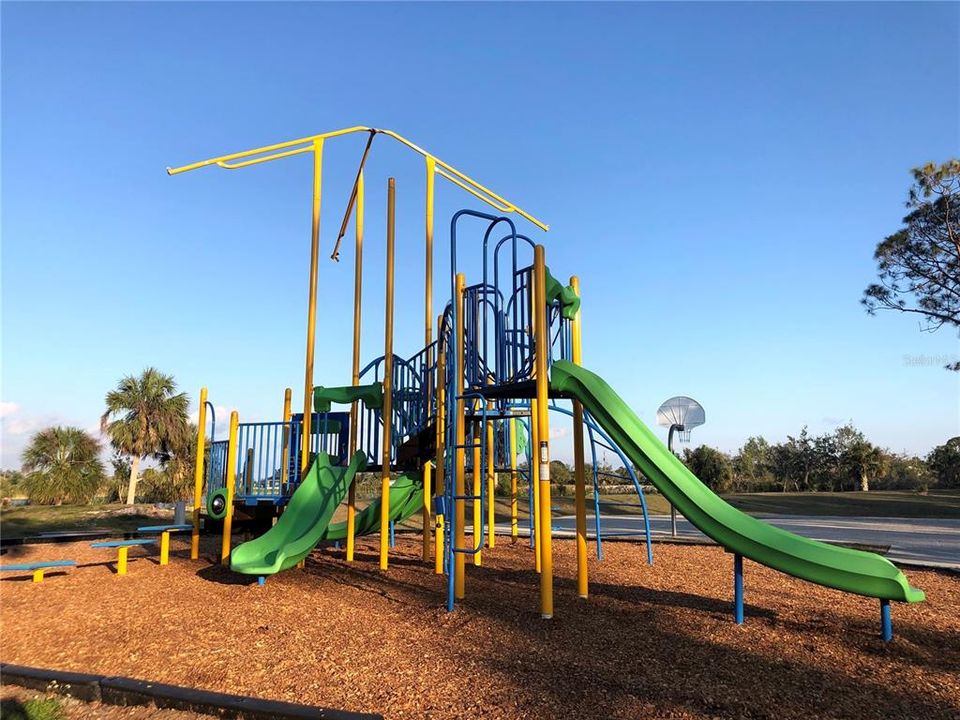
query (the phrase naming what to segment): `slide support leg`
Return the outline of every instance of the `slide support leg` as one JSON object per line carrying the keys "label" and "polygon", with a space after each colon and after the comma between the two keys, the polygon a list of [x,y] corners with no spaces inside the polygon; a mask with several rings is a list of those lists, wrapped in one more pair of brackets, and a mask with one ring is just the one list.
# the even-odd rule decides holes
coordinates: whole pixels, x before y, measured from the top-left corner
{"label": "slide support leg", "polygon": [[266,577],[264,576],[258,576],[257,580],[259,586],[264,586],[266,582]]}
{"label": "slide support leg", "polygon": [[744,598],[743,575],[743,557],[739,554],[734,554],[734,615],[736,624],[743,624],[744,620]]}
{"label": "slide support leg", "polygon": [[886,599],[882,599],[880,602],[881,612],[881,635],[884,642],[890,642],[893,638],[893,628],[892,623],[890,601]]}

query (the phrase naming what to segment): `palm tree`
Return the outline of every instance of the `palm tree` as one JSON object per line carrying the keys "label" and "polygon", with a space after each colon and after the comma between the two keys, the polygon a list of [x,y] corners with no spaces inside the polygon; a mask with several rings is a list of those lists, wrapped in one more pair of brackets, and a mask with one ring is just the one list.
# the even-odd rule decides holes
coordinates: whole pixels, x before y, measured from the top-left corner
{"label": "palm tree", "polygon": [[142,458],[167,454],[173,448],[181,445],[187,432],[187,412],[189,400],[185,393],[176,393],[177,385],[172,376],[164,374],[149,366],[139,377],[127,376],[122,379],[115,390],[110,391],[105,398],[106,410],[101,419],[101,430],[106,432],[110,437],[113,448],[131,457],[130,476],[126,500],[128,505],[135,502],[139,465]]}
{"label": "palm tree", "polygon": [[23,486],[31,500],[39,503],[60,505],[64,502],[83,503],[89,502],[101,488],[104,478],[104,467],[99,457],[100,445],[96,439],[80,428],[55,426],[36,433],[22,454],[23,471],[27,473]]}

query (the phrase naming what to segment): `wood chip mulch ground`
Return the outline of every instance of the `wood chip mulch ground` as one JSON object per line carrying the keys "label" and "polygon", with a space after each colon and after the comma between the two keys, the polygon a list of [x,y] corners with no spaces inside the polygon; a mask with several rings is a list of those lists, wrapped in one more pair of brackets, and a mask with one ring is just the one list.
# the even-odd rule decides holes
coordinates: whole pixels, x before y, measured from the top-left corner
{"label": "wood chip mulch ground", "polygon": [[15,664],[125,676],[219,691],[411,718],[960,718],[960,577],[920,570],[907,571],[912,583],[928,592],[926,604],[893,607],[895,638],[889,645],[879,640],[879,602],[810,585],[746,561],[746,624],[736,627],[731,614],[732,558],[717,547],[655,546],[655,566],[647,567],[643,544],[606,542],[603,562],[590,558],[590,600],[576,598],[574,547],[570,541],[555,541],[555,618],[540,620],[537,577],[526,541],[499,540],[496,549],[484,552],[482,568],[468,567],[467,597],[452,615],[444,610],[444,583],[420,562],[420,538],[400,535],[387,574],[377,570],[375,538],[361,541],[352,567],[332,548],[316,550],[304,568],[270,578],[265,587],[211,563],[220,539],[204,539],[204,560],[190,562],[183,537],[175,541],[171,565],[161,568],[147,549],[133,549],[127,577],[113,574],[113,553],[82,544],[15,547],[19,559],[76,559],[81,565],[64,576],[49,575],[43,584],[0,580],[1,660]]}

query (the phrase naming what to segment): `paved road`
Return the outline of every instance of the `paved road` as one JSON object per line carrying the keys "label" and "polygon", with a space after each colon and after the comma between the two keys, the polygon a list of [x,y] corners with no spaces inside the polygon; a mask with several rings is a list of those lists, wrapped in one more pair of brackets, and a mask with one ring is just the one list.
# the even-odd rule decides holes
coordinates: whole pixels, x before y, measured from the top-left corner
{"label": "paved road", "polygon": [[[832,517],[817,517],[782,515],[757,515],[760,519],[782,528],[814,539],[891,546],[887,557],[893,561],[937,564],[960,570],[960,520],[950,519]],[[621,533],[628,535],[642,534],[643,528],[642,518],[638,516],[603,516],[602,529],[604,537]],[[655,515],[650,517],[652,534],[663,536],[670,533],[670,516]],[[678,534],[688,538],[705,537],[682,517],[678,517]],[[570,531],[575,530],[575,520],[573,516],[554,517],[553,524],[556,529]],[[588,518],[588,530],[592,538],[593,518],[592,514]]]}

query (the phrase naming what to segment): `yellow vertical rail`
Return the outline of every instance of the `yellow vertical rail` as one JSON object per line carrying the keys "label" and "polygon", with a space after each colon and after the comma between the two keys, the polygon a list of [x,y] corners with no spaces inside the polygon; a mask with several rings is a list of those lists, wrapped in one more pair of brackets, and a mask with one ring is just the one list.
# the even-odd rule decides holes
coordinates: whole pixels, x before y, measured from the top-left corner
{"label": "yellow vertical rail", "polygon": [[[424,347],[429,348],[433,340],[433,249],[435,178],[436,160],[431,156],[426,156],[425,243],[425,326]],[[423,469],[425,481],[422,514],[422,558],[424,562],[429,561],[431,553],[431,535],[433,523],[431,512],[432,498],[426,482],[430,473],[428,460]],[[429,408],[437,389],[428,386],[426,390],[427,396],[427,408]],[[432,351],[428,349],[426,360],[427,368],[433,363]]]}
{"label": "yellow vertical rail", "polygon": [[[456,529],[452,548],[465,548],[465,529],[466,511],[465,502],[462,498],[465,494],[465,403],[463,398],[464,388],[464,296],[465,278],[462,273],[457,273],[455,280],[455,290],[456,336],[454,340],[456,344],[456,399],[457,427],[455,439],[455,495],[459,497],[455,502],[455,523]],[[463,599],[465,595],[465,557],[463,553],[454,553],[455,579],[455,599]]]}
{"label": "yellow vertical rail", "polygon": [[226,513],[223,522],[223,526],[221,550],[221,564],[228,565],[231,550],[232,534],[233,505],[235,492],[238,443],[238,411],[231,411],[226,462],[227,468],[225,482],[227,493]]}
{"label": "yellow vertical rail", "polygon": [[[436,385],[436,405],[437,409],[436,432],[436,449],[435,496],[444,493],[445,473],[445,457],[446,453],[445,442],[446,407],[445,352],[438,341]],[[435,519],[436,527],[434,547],[434,565],[436,574],[443,574],[443,555],[445,520],[442,515],[438,514]],[[438,331],[442,321],[442,315],[437,320]]]}
{"label": "yellow vertical rail", "polygon": [[[354,307],[353,320],[352,371],[352,386],[358,386],[360,381],[360,364],[362,309],[362,266],[365,202],[365,183],[362,169],[358,176],[357,183],[355,227]],[[353,481],[348,489],[347,508],[346,560],[353,563],[355,550],[356,496],[356,482]],[[358,443],[359,400],[351,402],[349,450],[351,458],[356,452]]]}
{"label": "yellow vertical rail", "polygon": [[[530,436],[531,462],[528,471],[529,481],[531,485],[530,493],[533,498],[533,516],[535,569],[537,573],[541,573],[541,527],[539,485],[539,464],[537,460],[539,441],[538,423],[539,419],[537,400],[533,397],[530,404],[531,409],[530,420],[531,438]],[[538,319],[535,281],[535,276],[531,272],[529,289],[530,303],[531,333],[536,340]],[[533,373],[535,379],[537,372],[537,366],[534,364]]]}
{"label": "yellow vertical rail", "polygon": [[315,345],[320,223],[322,174],[323,138],[315,138],[313,142],[313,179],[311,249],[308,294],[308,309],[302,429],[303,439],[301,446],[301,471],[305,472],[309,463],[312,416],[313,377]]}
{"label": "yellow vertical rail", "polygon": [[388,183],[386,268],[385,325],[383,394],[383,405],[382,410],[383,428],[381,484],[380,551],[380,570],[388,570],[389,539],[389,513],[390,463],[392,443],[393,344],[394,277],[395,209],[395,178],[389,178]]}
{"label": "yellow vertical rail", "polygon": [[207,387],[202,387],[200,391],[199,402],[197,444],[195,463],[193,508],[191,544],[191,560],[199,559],[200,522],[204,473],[205,439],[206,417],[206,407],[208,392]]}
{"label": "yellow vertical rail", "polygon": [[537,244],[534,255],[534,268],[536,315],[536,379],[538,426],[538,437],[537,459],[539,466],[538,494],[540,501],[539,507],[541,534],[540,544],[541,564],[540,590],[541,594],[541,618],[552,619],[553,611],[552,535],[548,403],[548,350],[550,341],[547,319],[544,247]]}
{"label": "yellow vertical rail", "polygon": [[[483,468],[481,464],[481,433],[482,429],[480,421],[474,421],[473,426],[473,435],[472,492],[474,499],[471,504],[473,509],[472,528],[473,535],[472,542],[475,549],[483,546],[483,522],[482,507],[480,499]],[[474,566],[482,566],[482,553],[479,549],[472,555]]]}
{"label": "yellow vertical rail", "polygon": [[516,418],[510,418],[509,423],[509,451],[511,483],[511,536],[515,541],[518,537],[518,482],[517,465],[516,442]]}
{"label": "yellow vertical rail", "polygon": [[[495,549],[495,473],[494,440],[494,421],[489,419],[486,423],[487,465],[486,470],[487,494],[487,546]],[[492,408],[494,403],[490,402],[487,408]]]}
{"label": "yellow vertical rail", "polygon": [[[588,577],[586,527],[586,505],[584,439],[583,431],[584,411],[581,401],[573,400],[573,429],[575,488],[577,579],[578,594],[582,598],[588,598]],[[578,366],[582,364],[581,312],[579,308],[571,323],[572,362]],[[580,296],[579,278],[573,275],[570,279],[570,285],[578,297]]]}
{"label": "yellow vertical rail", "polygon": [[537,573],[541,573],[541,523],[539,485],[540,468],[537,458],[537,449],[539,445],[539,417],[537,401],[534,397],[531,401],[531,419],[530,423],[531,429],[531,466],[528,470],[532,486],[531,493],[533,498],[534,530],[534,545],[535,567]]}
{"label": "yellow vertical rail", "polygon": [[280,494],[285,493],[289,478],[289,473],[290,433],[291,435],[290,425],[292,414],[292,388],[286,388],[284,392],[283,411],[283,448],[281,454],[281,473]]}

